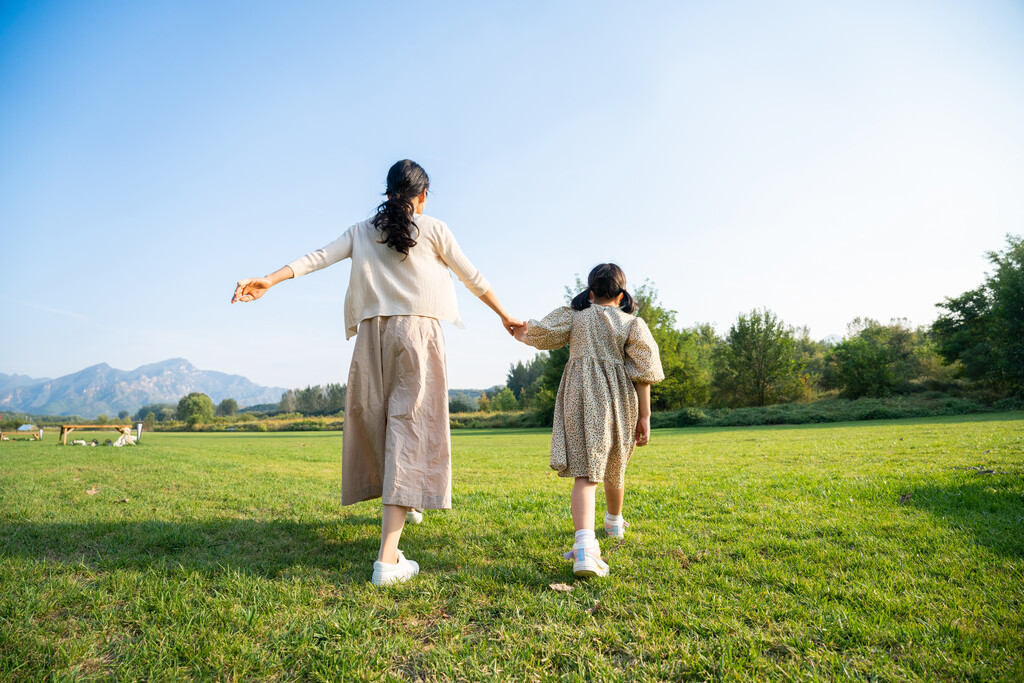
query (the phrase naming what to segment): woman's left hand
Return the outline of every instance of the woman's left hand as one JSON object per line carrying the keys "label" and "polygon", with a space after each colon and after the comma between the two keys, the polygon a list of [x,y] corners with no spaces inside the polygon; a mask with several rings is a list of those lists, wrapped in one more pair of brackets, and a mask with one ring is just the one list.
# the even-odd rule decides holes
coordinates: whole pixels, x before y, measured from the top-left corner
{"label": "woman's left hand", "polygon": [[510,335],[515,336],[516,329],[521,327],[524,325],[523,321],[516,318],[502,316],[502,322],[505,329]]}

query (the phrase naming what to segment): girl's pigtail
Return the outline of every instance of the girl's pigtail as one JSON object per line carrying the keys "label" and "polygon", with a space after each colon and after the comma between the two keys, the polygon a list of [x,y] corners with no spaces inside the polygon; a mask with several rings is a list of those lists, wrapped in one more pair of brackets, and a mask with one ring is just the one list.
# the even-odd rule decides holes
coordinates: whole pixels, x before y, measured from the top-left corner
{"label": "girl's pigtail", "polygon": [[620,309],[627,313],[633,313],[637,308],[636,302],[629,292],[624,289],[620,291],[623,295],[620,304]]}
{"label": "girl's pigtail", "polygon": [[581,311],[589,308],[591,304],[590,297],[590,289],[589,287],[572,299],[571,306],[574,310]]}

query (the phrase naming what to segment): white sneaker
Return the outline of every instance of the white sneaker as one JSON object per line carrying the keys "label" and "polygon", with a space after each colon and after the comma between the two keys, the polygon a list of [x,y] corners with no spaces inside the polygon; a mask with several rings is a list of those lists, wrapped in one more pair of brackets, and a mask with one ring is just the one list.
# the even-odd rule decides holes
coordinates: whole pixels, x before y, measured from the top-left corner
{"label": "white sneaker", "polygon": [[372,578],[372,584],[376,586],[380,586],[408,581],[419,573],[419,565],[414,561],[406,559],[403,553],[399,549],[398,553],[399,561],[394,564],[389,564],[379,561],[375,561]]}
{"label": "white sneaker", "polygon": [[607,576],[609,572],[609,566],[600,558],[600,546],[596,543],[588,548],[580,545],[574,545],[572,552],[574,561],[573,568],[574,575],[581,577],[600,577]]}
{"label": "white sneaker", "polygon": [[407,512],[406,518],[406,522],[413,524],[420,524],[423,519],[423,515],[422,511],[417,510],[411,507]]}
{"label": "white sneaker", "polygon": [[623,539],[625,535],[625,531],[629,524],[624,520],[618,523],[609,522],[606,514],[604,529],[607,535],[607,536],[618,539]]}

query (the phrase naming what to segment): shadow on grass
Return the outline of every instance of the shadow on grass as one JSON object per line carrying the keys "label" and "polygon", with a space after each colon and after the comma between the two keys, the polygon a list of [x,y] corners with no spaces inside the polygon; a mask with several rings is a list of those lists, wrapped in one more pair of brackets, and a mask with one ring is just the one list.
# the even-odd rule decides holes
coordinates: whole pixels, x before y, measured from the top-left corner
{"label": "shadow on grass", "polygon": [[274,578],[295,571],[296,567],[319,569],[333,574],[332,580],[343,582],[365,582],[379,546],[379,517],[353,517],[345,520],[318,522],[236,520],[60,523],[18,522],[0,521],[0,556],[25,556],[39,560],[83,565],[93,570],[171,568],[177,567],[209,574],[221,573],[229,569],[267,578]]}
{"label": "shadow on grass", "polygon": [[[170,571],[179,568],[212,576],[235,570],[270,580],[311,570],[325,572],[333,583],[367,583],[380,545],[380,517],[361,515],[323,522],[229,519],[202,521],[123,521],[72,523],[52,523],[0,521],[0,558],[19,556],[74,566],[82,565],[94,572],[124,569]],[[430,528],[407,527],[401,546],[433,574],[457,575],[468,571],[479,577],[525,585],[546,586],[554,578],[532,566],[475,564],[467,567],[467,554],[459,551],[459,546]],[[499,546],[502,530],[495,529],[493,536],[474,536],[467,540],[472,546]]]}
{"label": "shadow on grass", "polygon": [[1006,557],[1024,558],[1024,535],[1021,530],[1024,519],[1024,496],[1020,492],[1020,477],[996,474],[992,475],[969,475],[969,479],[947,485],[934,485],[915,488],[909,504],[943,519],[953,528],[969,533],[974,537],[976,543]]}

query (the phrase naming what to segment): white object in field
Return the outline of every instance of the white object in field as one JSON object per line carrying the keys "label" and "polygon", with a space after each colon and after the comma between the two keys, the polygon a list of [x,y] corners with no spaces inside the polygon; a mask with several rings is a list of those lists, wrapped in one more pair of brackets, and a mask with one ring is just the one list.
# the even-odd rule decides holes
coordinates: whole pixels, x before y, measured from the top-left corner
{"label": "white object in field", "polygon": [[144,423],[140,422],[137,425],[137,436],[136,438],[140,440],[141,438],[141,433],[143,428],[143,424]]}
{"label": "white object in field", "polygon": [[84,446],[88,443],[84,440],[73,440],[72,445],[79,446]]}
{"label": "white object in field", "polygon": [[116,447],[119,447],[127,445],[135,445],[136,438],[129,433],[123,433],[112,445]]}

